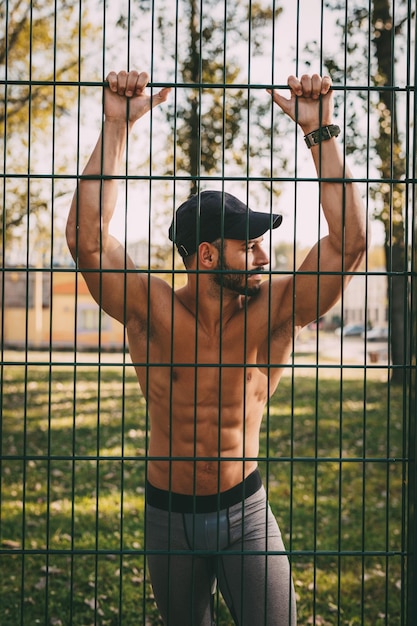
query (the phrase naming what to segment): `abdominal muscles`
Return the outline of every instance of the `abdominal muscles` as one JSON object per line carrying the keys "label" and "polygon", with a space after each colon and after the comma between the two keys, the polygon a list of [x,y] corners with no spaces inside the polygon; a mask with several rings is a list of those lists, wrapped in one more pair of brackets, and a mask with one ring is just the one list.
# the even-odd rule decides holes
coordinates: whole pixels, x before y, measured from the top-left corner
{"label": "abdominal muscles", "polygon": [[156,385],[149,385],[148,406],[151,419],[151,433],[149,454],[151,458],[149,464],[148,478],[154,486],[180,493],[204,495],[227,490],[240,482],[256,468],[259,443],[259,429],[266,400],[265,377],[255,367],[248,372],[243,368],[225,368],[219,381],[219,367],[199,370],[197,385],[193,379],[196,373],[186,372],[192,368],[185,368],[170,379],[170,393]]}

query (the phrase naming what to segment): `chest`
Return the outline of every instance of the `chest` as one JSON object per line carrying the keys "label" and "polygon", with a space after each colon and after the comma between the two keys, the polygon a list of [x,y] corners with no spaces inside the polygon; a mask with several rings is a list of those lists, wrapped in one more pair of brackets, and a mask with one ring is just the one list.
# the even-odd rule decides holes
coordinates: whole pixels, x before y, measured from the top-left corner
{"label": "chest", "polygon": [[184,329],[173,337],[171,380],[173,394],[181,401],[181,394],[192,395],[197,405],[219,403],[220,397],[222,407],[241,406],[242,403],[265,402],[267,395],[268,377],[258,368],[258,345],[256,337],[246,336],[244,327],[229,327],[210,337],[205,332],[195,328],[191,331]]}
{"label": "chest", "polygon": [[159,393],[170,388],[180,402],[182,394],[189,396],[194,390],[203,401],[210,396],[228,397],[231,402],[249,395],[255,398],[264,397],[267,389],[271,392],[276,386],[281,369],[278,365],[288,358],[285,342],[270,340],[269,325],[264,322],[259,311],[242,311],[234,316],[228,323],[222,324],[208,332],[201,321],[181,306],[175,306],[161,314],[161,309],[155,308],[148,325],[147,332],[136,332],[134,326],[129,328],[129,345],[132,359],[135,363],[142,389],[144,380],[149,388],[156,389]]}

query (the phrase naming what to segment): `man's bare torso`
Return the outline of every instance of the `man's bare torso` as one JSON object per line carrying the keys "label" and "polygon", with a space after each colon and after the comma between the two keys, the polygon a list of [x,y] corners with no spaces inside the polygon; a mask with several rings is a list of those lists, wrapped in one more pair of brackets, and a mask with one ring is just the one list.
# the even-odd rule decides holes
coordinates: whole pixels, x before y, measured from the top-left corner
{"label": "man's bare torso", "polygon": [[[265,403],[278,384],[298,330],[330,309],[338,300],[352,273],[357,270],[369,243],[366,215],[357,186],[346,181],[351,178],[335,137],[322,137],[319,145],[310,147],[314,165],[320,177],[320,200],[329,233],[312,248],[293,277],[278,276],[262,285],[260,294],[240,307],[238,299],[218,300],[216,311],[201,286],[207,287],[219,266],[225,266],[213,239],[201,236],[199,245],[193,247],[196,259],[186,279],[192,287],[186,299],[184,288],[173,294],[169,284],[143,273],[138,274],[120,242],[110,235],[109,226],[115,209],[119,174],[125,158],[126,139],[135,122],[167,98],[170,87],[148,96],[146,88],[149,78],[145,72],[123,72],[108,74],[109,87],[104,92],[104,122],[101,134],[80,179],[72,202],[66,230],[68,245],[93,297],[106,313],[127,326],[131,354],[141,387],[147,399],[151,421],[149,479],[157,487],[184,493],[208,494],[233,487],[256,466],[259,430]],[[333,125],[333,100],[330,78],[316,75],[288,78],[291,95],[289,99],[272,90],[273,101],[309,135],[318,128]],[[247,272],[247,284],[256,280],[256,273],[270,261],[260,248],[261,236],[248,240],[245,233],[244,240],[231,237],[233,252],[229,258],[234,269]],[[202,303],[197,312],[194,305],[198,302]],[[202,270],[197,278],[195,268]]]}
{"label": "man's bare torso", "polygon": [[130,350],[141,388],[147,399],[151,423],[148,478],[155,487],[180,493],[204,495],[227,490],[240,482],[256,468],[259,445],[259,432],[266,402],[277,386],[290,350],[292,333],[284,333],[272,343],[275,347],[272,361],[264,345],[271,346],[270,327],[268,320],[268,308],[264,302],[266,295],[261,294],[245,305],[238,306],[220,327],[208,329],[198,322],[199,314],[187,307],[179,293],[159,285],[151,300],[150,325],[146,330],[134,321],[128,325]]}

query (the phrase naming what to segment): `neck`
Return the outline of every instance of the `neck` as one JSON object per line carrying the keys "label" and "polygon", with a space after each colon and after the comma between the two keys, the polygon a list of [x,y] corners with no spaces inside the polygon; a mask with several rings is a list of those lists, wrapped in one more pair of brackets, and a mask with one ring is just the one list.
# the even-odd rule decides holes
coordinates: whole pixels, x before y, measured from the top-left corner
{"label": "neck", "polygon": [[225,325],[244,305],[245,301],[245,297],[226,289],[222,289],[211,280],[209,275],[189,275],[187,285],[176,292],[181,302],[198,320],[199,324],[205,328],[209,332],[217,332],[220,327]]}

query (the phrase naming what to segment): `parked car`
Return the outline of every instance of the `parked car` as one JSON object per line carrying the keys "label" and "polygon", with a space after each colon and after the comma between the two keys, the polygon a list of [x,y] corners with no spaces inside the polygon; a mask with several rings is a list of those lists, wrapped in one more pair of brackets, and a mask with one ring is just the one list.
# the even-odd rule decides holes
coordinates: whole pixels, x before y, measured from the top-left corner
{"label": "parked car", "polygon": [[362,324],[347,324],[346,326],[342,327],[336,329],[335,332],[337,335],[342,335],[347,337],[350,336],[362,336],[365,331],[365,326]]}
{"label": "parked car", "polygon": [[389,336],[389,329],[386,327],[375,327],[367,331],[367,333],[364,332],[362,335],[365,339],[366,336],[367,341],[380,341],[387,340]]}

